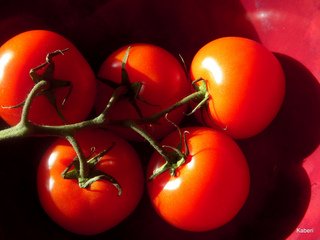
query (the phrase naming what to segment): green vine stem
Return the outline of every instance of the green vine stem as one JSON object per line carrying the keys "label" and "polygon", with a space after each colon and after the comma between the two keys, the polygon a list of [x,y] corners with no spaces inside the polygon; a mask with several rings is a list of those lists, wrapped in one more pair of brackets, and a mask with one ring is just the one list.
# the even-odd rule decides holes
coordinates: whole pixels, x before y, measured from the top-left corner
{"label": "green vine stem", "polygon": [[170,161],[170,159],[168,155],[162,146],[160,146],[158,142],[154,139],[145,131],[137,124],[133,121],[125,121],[123,125],[128,127],[129,128],[130,128],[144,138],[165,160],[166,161]]}
{"label": "green vine stem", "polygon": [[74,136],[68,135],[70,136],[66,136],[66,138],[74,149],[76,153],[79,163],[79,175],[80,173],[79,182],[79,186],[82,187],[84,183],[85,179],[89,177],[89,166],[88,166],[86,158],[77,141]]}
{"label": "green vine stem", "polygon": [[[130,120],[112,121],[108,120],[107,115],[109,111],[119,99],[130,91],[128,84],[121,85],[115,89],[104,109],[101,113],[91,119],[75,123],[55,126],[47,125],[40,125],[29,121],[29,117],[30,107],[34,99],[48,89],[50,83],[45,80],[38,79],[32,89],[27,96],[25,101],[22,105],[22,113],[20,121],[17,125],[4,129],[0,130],[0,141],[4,141],[10,139],[26,137],[37,135],[38,136],[54,136],[66,138],[70,143],[76,152],[79,163],[79,186],[88,186],[84,183],[81,183],[82,179],[87,179],[89,174],[89,168],[87,160],[83,154],[81,149],[74,137],[77,131],[86,128],[96,128],[103,127],[107,124],[113,125],[116,124],[130,128],[139,134],[150,143],[150,144],[166,161],[172,165],[178,158],[170,156],[169,151],[162,146],[161,146],[146,132],[140,127],[140,124],[154,122],[175,109],[183,105],[195,100],[199,102],[197,109],[201,105],[205,104],[209,96],[207,90],[205,81],[203,79],[200,84],[194,86],[196,91],[192,93],[165,109],[155,114],[140,119]],[[107,179],[111,179],[120,192],[119,186],[111,176],[108,176]],[[47,61],[46,65],[50,64],[53,61],[50,57],[50,62]],[[53,53],[62,53],[58,50]],[[43,64],[38,66],[45,66]]]}
{"label": "green vine stem", "polygon": [[110,109],[118,99],[126,92],[125,88],[121,87],[115,90],[104,110],[100,114],[94,118],[80,122],[75,123],[56,126],[46,125],[39,125],[29,121],[28,118],[31,104],[33,99],[47,86],[47,82],[43,80],[35,84],[35,85],[28,95],[25,102],[23,106],[21,118],[20,122],[16,125],[5,129],[0,130],[0,141],[8,140],[11,139],[31,136],[35,135],[52,136],[58,136],[62,137],[71,136],[78,131],[85,128],[89,128],[100,127],[105,124],[107,114]]}
{"label": "green vine stem", "polygon": [[[156,121],[160,118],[164,116],[177,108],[183,105],[187,104],[192,101],[196,100],[200,101],[196,108],[198,108],[204,104],[208,100],[209,96],[209,94],[208,94],[205,82],[203,80],[203,84],[199,85],[202,86],[202,87],[198,89],[198,90],[183,98],[174,104],[163,110],[155,114],[148,117],[146,117],[140,120],[142,122],[151,122]],[[196,110],[192,110],[192,114],[194,111]],[[139,120],[135,120],[138,122],[139,122]]]}
{"label": "green vine stem", "polygon": [[[180,167],[181,165],[185,163],[185,160],[189,152],[190,151],[186,151],[186,154],[182,153],[182,141],[186,142],[182,138],[182,136],[179,129],[180,138],[181,144],[180,142],[177,148],[169,146],[162,146],[145,131],[138,125],[134,122],[132,121],[128,121],[127,123],[126,121],[126,126],[130,128],[141,136],[164,158],[165,162],[163,165],[156,169],[155,170],[149,178],[148,180],[151,180],[166,171],[169,171],[171,176],[175,176],[176,174],[176,169]],[[169,148],[169,151],[165,150]],[[188,149],[188,147],[184,148]]]}
{"label": "green vine stem", "polygon": [[29,121],[28,118],[29,113],[31,104],[34,98],[47,86],[47,82],[43,80],[43,81],[38,82],[32,89],[28,95],[23,106],[22,113],[20,121],[17,125],[1,130],[0,131],[0,140],[2,141],[10,139],[24,137],[32,135],[34,128],[34,124]]}

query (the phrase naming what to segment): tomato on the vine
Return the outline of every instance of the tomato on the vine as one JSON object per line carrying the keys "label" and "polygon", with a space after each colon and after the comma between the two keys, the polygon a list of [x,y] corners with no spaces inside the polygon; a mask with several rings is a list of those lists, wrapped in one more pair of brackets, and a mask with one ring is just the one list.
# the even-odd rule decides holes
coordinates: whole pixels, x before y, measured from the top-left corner
{"label": "tomato on the vine", "polygon": [[121,195],[111,182],[104,180],[98,180],[94,182],[87,188],[80,188],[76,179],[63,179],[62,174],[68,167],[76,157],[76,153],[70,144],[64,139],[59,139],[52,144],[43,157],[40,163],[38,171],[37,182],[39,198],[42,206],[49,216],[58,224],[69,231],[79,234],[88,235],[98,234],[111,228],[118,224],[128,216],[136,207],[142,195],[144,183],[144,176],[138,155],[129,143],[113,134],[102,130],[94,130],[90,129],[77,133],[76,138],[83,152],[86,157],[98,154],[104,150],[109,149],[105,155],[103,155],[96,166],[96,170],[112,176],[119,184],[122,190]]}
{"label": "tomato on the vine", "polygon": [[193,80],[202,79],[206,84],[210,97],[206,105],[197,115],[199,119],[209,126],[214,127],[218,126],[224,129],[232,136],[236,138],[246,138],[257,134],[264,130],[271,122],[275,117],[281,107],[285,93],[285,80],[283,71],[279,62],[273,53],[257,42],[246,38],[238,37],[223,37],[212,41],[203,46],[196,54],[191,64],[191,75]]}
{"label": "tomato on the vine", "polygon": [[[126,98],[121,99],[110,111],[107,117],[110,121],[118,120],[137,119],[148,117],[165,109],[184,97],[190,92],[190,83],[187,81],[185,72],[180,62],[173,55],[162,48],[151,44],[133,44],[131,45],[122,47],[110,55],[103,63],[99,72],[99,77],[108,81],[114,85],[127,84],[131,91],[130,95]],[[158,121],[141,125],[150,134],[156,138],[162,137],[169,133],[172,129],[172,125],[162,116]],[[98,112],[102,111],[109,99],[114,89],[107,84],[99,83],[96,107]],[[130,140],[137,140],[142,139],[132,131],[121,127],[110,127],[110,129]],[[182,106],[170,112],[168,118],[178,124],[182,119],[186,110],[186,106]],[[129,54],[124,67],[128,77],[127,82],[123,82],[123,61],[126,54]]]}
{"label": "tomato on the vine", "polygon": [[[49,89],[35,98],[31,106],[30,113],[28,119],[36,124],[57,125],[65,123],[74,123],[85,119],[92,109],[94,102],[96,90],[96,80],[93,72],[90,66],[74,44],[62,36],[54,32],[43,30],[31,30],[17,35],[6,42],[0,47],[0,115],[8,124],[13,125],[17,124],[21,117],[22,105],[35,83],[29,74],[30,70],[38,66],[46,61],[46,55],[57,50],[63,50],[68,48],[69,50],[53,58],[54,66],[53,72],[42,77],[49,82]],[[39,74],[43,73],[44,69],[40,69]]]}
{"label": "tomato on the vine", "polygon": [[[160,216],[169,223],[178,228],[190,231],[208,231],[219,227],[229,222],[240,211],[246,200],[249,192],[250,184],[250,177],[249,168],[245,157],[241,150],[232,138],[222,132],[204,127],[193,127],[180,130],[185,133],[185,146],[182,145],[182,152],[186,153],[185,162],[176,169],[175,176],[168,171],[163,172],[148,182],[148,192],[154,207]],[[152,176],[156,170],[165,163],[164,158],[157,151],[151,158],[147,171],[148,177]],[[173,132],[163,140],[162,145],[167,146],[176,147],[181,144],[181,137],[177,132]]]}

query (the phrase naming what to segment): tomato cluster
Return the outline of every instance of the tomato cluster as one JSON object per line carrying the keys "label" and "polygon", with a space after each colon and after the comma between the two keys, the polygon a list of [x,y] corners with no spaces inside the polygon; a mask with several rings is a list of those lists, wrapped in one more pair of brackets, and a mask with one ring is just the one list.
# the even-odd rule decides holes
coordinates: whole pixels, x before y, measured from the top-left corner
{"label": "tomato cluster", "polygon": [[[227,223],[236,216],[245,203],[250,190],[250,170],[244,154],[235,139],[251,137],[260,133],[273,121],[281,106],[285,92],[285,81],[281,66],[273,54],[257,42],[242,37],[224,37],[208,43],[195,54],[189,72],[183,62],[161,47],[140,43],[122,47],[107,57],[96,75],[73,43],[56,33],[43,30],[35,30],[22,33],[7,41],[0,49],[0,116],[13,128],[22,125],[24,130],[36,135],[50,134],[62,137],[54,141],[39,163],[37,184],[40,202],[47,213],[57,224],[71,232],[86,235],[98,234],[117,225],[133,212],[140,200],[145,186],[155,211],[167,222],[180,229],[198,232],[216,229]],[[146,174],[139,156],[144,153],[133,147],[135,141],[147,141],[155,150],[147,163]],[[31,103],[26,107],[29,94],[43,80],[45,85],[31,97]],[[198,123],[188,124],[188,116],[194,112]],[[34,42],[29,48],[29,41]]]}

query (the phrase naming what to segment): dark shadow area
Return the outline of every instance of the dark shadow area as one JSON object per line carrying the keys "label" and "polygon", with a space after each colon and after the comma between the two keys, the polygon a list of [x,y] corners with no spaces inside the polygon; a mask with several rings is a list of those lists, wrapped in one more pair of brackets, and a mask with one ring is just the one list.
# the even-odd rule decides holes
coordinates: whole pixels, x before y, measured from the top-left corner
{"label": "dark shadow area", "polygon": [[277,142],[286,153],[289,159],[298,163],[308,156],[319,146],[320,142],[320,85],[317,79],[313,76],[309,70],[305,68],[302,64],[288,56],[277,54],[277,56],[284,70],[286,78],[286,95],[283,107],[273,125],[272,127],[277,134]]}
{"label": "dark shadow area", "polygon": [[32,237],[35,239],[41,239],[41,235],[45,239],[47,233],[40,231],[45,222],[50,222],[45,219],[38,201],[36,186],[36,178],[38,162],[43,154],[45,149],[49,146],[50,140],[49,138],[37,138],[33,139],[25,138],[27,139],[13,140],[0,143],[1,159],[2,165],[0,169],[0,175],[2,180],[3,180],[1,185],[2,191],[0,201],[0,233],[2,234],[1,239],[5,240],[10,239],[14,240],[23,238],[25,236]]}
{"label": "dark shadow area", "polygon": [[11,1],[1,6],[0,14],[0,30],[2,34],[0,41],[1,43],[19,32],[36,28],[42,28],[54,30],[69,38],[80,50],[96,71],[104,59],[112,52],[121,46],[136,42],[143,42],[152,43],[163,47],[176,55],[181,53],[188,65],[196,51],[204,44],[218,37],[230,35],[236,35],[249,37],[258,40],[255,30],[247,18],[244,10],[239,0],[178,0],[174,1],[166,0],[157,1],[139,0],[130,1],[126,0],[95,0],[91,1],[81,0],[72,1],[58,0],[45,1],[35,0],[27,3],[23,1],[20,5],[19,1]]}
{"label": "dark shadow area", "polygon": [[246,239],[283,239],[295,230],[305,213],[309,204],[311,193],[311,185],[309,177],[302,165],[303,161],[307,157],[319,146],[320,140],[320,86],[318,81],[302,64],[287,56],[276,54],[283,67],[286,77],[286,96],[281,110],[276,118],[273,122],[266,130],[256,137],[240,142],[248,158],[252,171],[253,182],[251,199],[248,200],[248,209],[252,209],[261,199],[261,205],[255,209],[255,214],[253,218],[244,229],[248,234]]}

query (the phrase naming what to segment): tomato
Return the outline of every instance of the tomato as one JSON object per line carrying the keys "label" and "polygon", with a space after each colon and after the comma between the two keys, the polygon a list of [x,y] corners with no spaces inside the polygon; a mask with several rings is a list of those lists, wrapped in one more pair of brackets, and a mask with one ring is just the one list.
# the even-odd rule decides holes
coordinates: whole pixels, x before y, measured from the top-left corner
{"label": "tomato", "polygon": [[[236,216],[246,201],[249,192],[250,184],[250,177],[249,168],[245,157],[241,150],[231,137],[223,132],[204,127],[190,127],[181,130],[186,133],[186,146],[188,146],[189,153],[185,159],[185,163],[176,169],[176,173],[173,177],[167,170],[148,182],[148,192],[153,205],[157,212],[165,221],[178,228],[190,231],[208,231],[219,227],[227,223]],[[157,169],[164,164],[164,159],[156,152],[151,158],[148,168],[148,178]],[[163,140],[162,145],[177,147],[180,141],[178,132],[173,132]],[[186,151],[186,148],[181,150]]]}
{"label": "tomato", "polygon": [[[72,43],[57,33],[45,30],[31,30],[17,35],[6,42],[1,46],[0,51],[0,115],[8,124],[13,125],[17,124],[21,117],[22,107],[15,107],[25,101],[27,95],[35,84],[29,74],[30,69],[34,68],[45,62],[47,53],[68,48],[70,49],[63,54],[58,55],[53,58],[55,66],[53,76],[49,76],[46,80],[53,77],[54,81],[50,81],[50,86],[59,85],[63,86],[52,88],[46,94],[42,94],[35,98],[32,104],[29,116],[29,120],[37,124],[59,125],[66,122],[72,123],[84,120],[92,109],[96,90],[96,80],[93,72],[90,66],[85,59]],[[61,115],[57,114],[60,110]]]}
{"label": "tomato", "polygon": [[[136,83],[141,84],[139,89],[132,95],[117,102],[109,113],[108,117],[109,121],[129,119],[139,119],[144,117],[148,117],[165,109],[184,97],[189,93],[190,87],[186,77],[185,71],[180,63],[172,54],[157,46],[148,44],[131,44],[128,57],[125,67],[128,77],[129,85]],[[125,46],[112,53],[103,63],[99,72],[99,77],[106,79],[115,85],[120,85],[122,82],[122,63],[129,46]],[[163,137],[171,131],[173,127],[164,117],[155,122],[141,126],[155,138]],[[98,93],[96,107],[97,111],[102,111],[109,99],[114,89],[106,84],[100,83],[98,89]],[[111,129],[126,138],[132,140],[142,140],[139,136],[132,131],[120,127],[112,127]],[[178,124],[182,119],[187,106],[183,106],[169,113],[168,119]]]}
{"label": "tomato", "polygon": [[142,195],[144,183],[144,176],[139,158],[133,148],[124,140],[108,132],[101,130],[90,130],[79,132],[76,136],[82,150],[86,156],[95,155],[106,149],[111,148],[99,161],[96,169],[105,173],[113,177],[120,185],[122,192],[119,197],[117,188],[108,181],[104,180],[99,180],[93,183],[88,188],[80,188],[76,179],[66,179],[62,178],[61,174],[70,164],[75,159],[76,155],[74,150],[66,140],[60,139],[53,143],[47,151],[41,161],[38,170],[37,182],[39,198],[42,206],[47,213],[57,224],[70,231],[78,234],[91,235],[105,231],[115,226],[127,217],[136,207]]}
{"label": "tomato", "polygon": [[277,59],[270,51],[260,44],[252,40],[240,37],[223,37],[210,42],[203,46],[195,55],[191,65],[191,76],[194,80],[202,78],[205,81],[210,97],[207,103],[207,107],[203,108],[198,116],[199,119],[209,126],[214,127],[218,126],[224,129],[232,136],[236,138],[245,138],[253,136],[264,130],[273,120],[281,107],[285,93],[285,77],[281,66]]}

